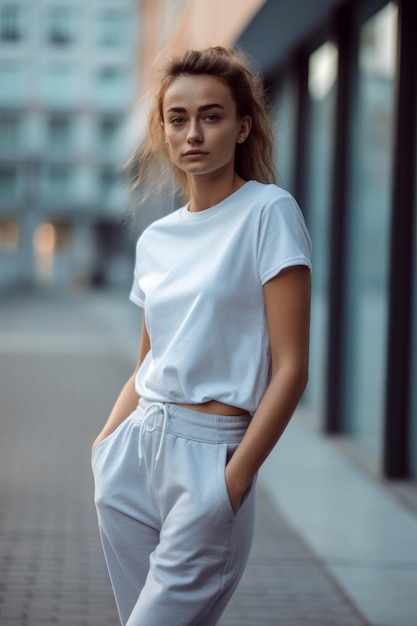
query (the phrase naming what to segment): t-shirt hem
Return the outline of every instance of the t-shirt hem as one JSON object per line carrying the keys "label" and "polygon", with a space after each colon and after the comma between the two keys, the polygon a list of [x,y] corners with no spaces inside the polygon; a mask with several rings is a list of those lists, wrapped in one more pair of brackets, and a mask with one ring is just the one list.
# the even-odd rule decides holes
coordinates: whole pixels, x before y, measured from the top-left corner
{"label": "t-shirt hem", "polygon": [[303,265],[307,267],[311,272],[312,268],[311,260],[304,256],[299,257],[295,257],[291,259],[285,261],[269,271],[261,277],[261,281],[262,285],[263,285],[271,279],[278,275],[284,269],[298,265]]}
{"label": "t-shirt hem", "polygon": [[132,302],[141,308],[144,308],[144,302],[138,298],[135,294],[131,293],[130,292],[129,298]]}

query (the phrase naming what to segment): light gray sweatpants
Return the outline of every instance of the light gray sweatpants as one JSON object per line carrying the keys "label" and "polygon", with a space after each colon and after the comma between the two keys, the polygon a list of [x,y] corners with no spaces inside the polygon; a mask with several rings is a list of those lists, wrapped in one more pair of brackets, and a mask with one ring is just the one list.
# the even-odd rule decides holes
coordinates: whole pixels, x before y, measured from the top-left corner
{"label": "light gray sweatpants", "polygon": [[225,467],[245,432],[251,418],[249,414],[236,417],[211,415],[186,409],[174,404],[151,403],[141,399],[138,408],[108,437],[99,444],[93,453],[92,464],[95,481],[95,496],[101,539],[122,624],[130,626],[211,626],[217,623],[240,579],[247,561],[252,541],[254,521],[254,480],[248,489],[236,514],[232,511],[225,480]]}

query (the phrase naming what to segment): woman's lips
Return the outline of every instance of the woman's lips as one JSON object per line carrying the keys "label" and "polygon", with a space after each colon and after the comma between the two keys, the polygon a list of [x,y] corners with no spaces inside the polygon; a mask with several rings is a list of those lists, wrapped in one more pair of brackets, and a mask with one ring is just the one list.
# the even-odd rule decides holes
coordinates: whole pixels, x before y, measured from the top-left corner
{"label": "woman's lips", "polygon": [[201,157],[207,155],[208,153],[204,151],[198,150],[190,150],[183,154],[184,157],[191,159]]}

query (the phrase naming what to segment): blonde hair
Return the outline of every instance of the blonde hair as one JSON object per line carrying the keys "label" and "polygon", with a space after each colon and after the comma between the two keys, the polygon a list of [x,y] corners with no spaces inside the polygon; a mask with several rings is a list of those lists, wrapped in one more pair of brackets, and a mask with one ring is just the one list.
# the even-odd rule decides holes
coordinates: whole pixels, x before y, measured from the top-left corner
{"label": "blonde hair", "polygon": [[185,75],[208,75],[216,77],[225,82],[229,87],[236,106],[238,119],[249,115],[252,120],[251,131],[245,142],[236,145],[235,162],[236,173],[243,179],[248,180],[254,179],[260,182],[276,182],[273,164],[273,137],[272,126],[265,98],[265,91],[260,77],[249,69],[249,63],[243,53],[217,46],[199,50],[190,50],[172,55],[157,68],[158,75],[154,95],[148,117],[147,134],[143,143],[139,145],[127,164],[133,176],[133,189],[144,183],[145,189],[142,199],[148,197],[155,187],[161,191],[165,187],[167,179],[171,179],[176,191],[180,190],[185,199],[189,195],[189,189],[187,175],[172,163],[167,148],[161,123],[163,119],[163,100],[166,90],[177,77]]}

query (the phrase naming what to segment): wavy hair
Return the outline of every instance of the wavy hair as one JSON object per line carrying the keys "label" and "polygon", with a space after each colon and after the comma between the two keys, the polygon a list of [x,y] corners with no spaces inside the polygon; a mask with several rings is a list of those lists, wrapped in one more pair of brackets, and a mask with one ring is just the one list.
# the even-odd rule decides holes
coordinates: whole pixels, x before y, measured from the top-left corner
{"label": "wavy hair", "polygon": [[175,190],[181,192],[185,199],[189,196],[188,176],[171,162],[161,124],[163,120],[163,101],[166,90],[177,77],[185,75],[207,75],[219,78],[229,87],[236,106],[238,119],[249,115],[252,120],[251,130],[245,142],[236,145],[235,162],[235,171],[244,180],[255,180],[266,183],[275,181],[273,161],[273,137],[272,126],[265,95],[265,90],[261,79],[257,73],[251,70],[248,60],[242,52],[218,46],[199,50],[190,50],[172,55],[156,68],[156,82],[148,118],[147,133],[143,142],[137,148],[127,164],[133,178],[133,190],[142,184],[146,188],[141,200],[148,197],[155,188],[161,191],[165,187],[167,179],[171,179]]}

